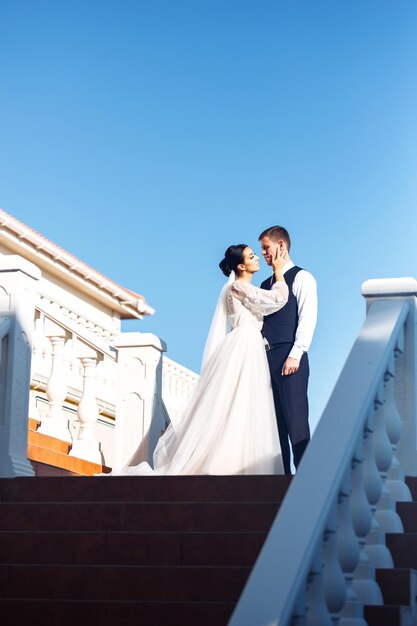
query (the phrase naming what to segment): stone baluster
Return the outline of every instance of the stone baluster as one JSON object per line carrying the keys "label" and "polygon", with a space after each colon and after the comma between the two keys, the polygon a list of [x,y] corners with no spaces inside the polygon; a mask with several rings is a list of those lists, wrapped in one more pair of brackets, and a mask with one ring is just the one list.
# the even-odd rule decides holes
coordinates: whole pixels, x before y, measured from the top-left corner
{"label": "stone baluster", "polygon": [[77,438],[73,445],[69,455],[79,458],[98,464],[102,464],[102,457],[99,448],[99,443],[96,436],[95,429],[99,414],[98,404],[96,398],[96,372],[97,362],[99,355],[96,351],[84,345],[81,350],[81,361],[83,368],[83,388],[82,395],[77,412],[80,428]]}
{"label": "stone baluster", "polygon": [[339,626],[367,626],[363,616],[363,605],[359,603],[357,595],[353,588],[353,575],[359,561],[359,557],[360,553],[358,540],[353,526],[351,506],[351,475],[348,471],[342,484],[339,494],[338,519],[338,530],[337,534],[338,546],[338,552],[340,564],[345,577],[346,585],[346,597],[345,602],[340,612]]}
{"label": "stone baluster", "polygon": [[45,336],[49,338],[52,348],[52,352],[51,369],[46,388],[46,393],[49,405],[46,415],[42,419],[38,432],[70,443],[72,439],[68,426],[68,419],[65,415],[63,408],[67,393],[67,373],[64,362],[64,353],[66,340],[69,336],[66,330],[51,320],[47,318],[45,320]]}
{"label": "stone baluster", "polygon": [[[411,492],[405,482],[405,474],[399,463],[396,453],[402,430],[402,421],[400,416],[395,398],[395,382],[396,364],[397,360],[404,350],[403,346],[404,334],[402,333],[397,344],[396,348],[388,365],[385,377],[385,392],[384,415],[386,429],[388,437],[391,443],[393,453],[392,462],[387,474],[386,487],[391,497],[387,503],[381,500],[378,505],[379,522],[386,532],[403,532],[403,528],[402,523],[395,509],[395,504],[399,501],[412,501]],[[385,504],[389,504],[388,514],[384,510]]]}
{"label": "stone baluster", "polygon": [[372,432],[373,447],[369,449],[369,458],[372,459],[372,452],[374,457],[376,466],[380,477],[381,487],[379,494],[368,492],[368,496],[373,516],[372,527],[368,535],[366,549],[368,556],[375,567],[384,568],[389,568],[393,567],[393,563],[391,555],[386,545],[385,538],[385,533],[380,523],[381,518],[378,514],[377,507],[382,498],[389,497],[388,491],[385,485],[386,476],[392,460],[392,448],[386,431],[384,415],[384,392],[383,383],[382,381],[375,400],[375,409],[373,417],[373,434]]}
{"label": "stone baluster", "polygon": [[328,610],[332,617],[332,622],[337,623],[339,619],[339,614],[345,602],[347,589],[347,585],[341,565],[338,549],[338,501],[335,501],[331,509],[326,525],[324,536],[324,544],[323,553],[324,557],[323,580],[325,598]]}
{"label": "stone baluster", "polygon": [[367,536],[365,546],[365,550],[370,563],[367,567],[369,571],[369,577],[374,579],[375,573],[375,569],[381,561],[386,560],[386,550],[378,521],[375,516],[376,505],[380,497],[382,489],[382,479],[375,458],[375,412],[374,407],[369,413],[365,426],[364,433],[364,452],[365,456],[363,464],[363,477],[366,495],[371,511],[371,527]]}
{"label": "stone baluster", "polygon": [[307,578],[307,601],[306,626],[332,626],[332,620],[326,604],[325,598],[323,572],[323,548],[324,536],[323,542],[319,542],[314,555],[311,568]]}
{"label": "stone baluster", "polygon": [[405,473],[398,459],[397,452],[398,445],[403,435],[402,430],[402,426],[403,422],[399,414],[397,404],[395,400],[395,380],[391,377],[387,385],[386,408],[387,413],[392,411],[389,421],[392,419],[396,421],[399,420],[399,425],[400,434],[397,438],[393,431],[392,425],[388,425],[388,434],[393,447],[393,460],[387,476],[387,485],[390,492],[394,497],[396,501],[412,501],[411,493],[405,481]]}
{"label": "stone baluster", "polygon": [[396,499],[390,488],[396,488],[401,481],[388,481],[389,474],[393,465],[397,464],[397,471],[399,470],[398,463],[394,456],[394,451],[401,434],[401,421],[396,410],[395,402],[393,400],[393,377],[388,370],[385,376],[385,400],[381,410],[381,421],[385,430],[388,444],[391,453],[384,466],[383,474],[384,484],[382,493],[377,505],[376,517],[383,531],[388,532],[399,533],[403,532],[403,527],[402,522],[396,510]]}
{"label": "stone baluster", "polygon": [[364,442],[362,438],[358,445],[352,463],[352,493],[351,497],[352,519],[354,529],[359,542],[360,552],[359,561],[354,573],[353,588],[361,604],[382,604],[382,595],[379,587],[375,580],[375,567],[370,561],[365,548],[367,536],[372,524],[372,519],[371,510],[365,489],[364,472]]}

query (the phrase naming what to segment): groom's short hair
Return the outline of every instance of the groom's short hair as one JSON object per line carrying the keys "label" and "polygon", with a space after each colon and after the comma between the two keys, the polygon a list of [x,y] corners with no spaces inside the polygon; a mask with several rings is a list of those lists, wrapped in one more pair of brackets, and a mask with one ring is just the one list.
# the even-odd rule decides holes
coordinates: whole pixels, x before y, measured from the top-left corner
{"label": "groom's short hair", "polygon": [[288,251],[291,246],[291,241],[290,236],[288,232],[284,227],[280,226],[273,226],[268,228],[261,233],[258,238],[260,240],[265,237],[267,237],[272,241],[276,243],[281,239],[287,244]]}

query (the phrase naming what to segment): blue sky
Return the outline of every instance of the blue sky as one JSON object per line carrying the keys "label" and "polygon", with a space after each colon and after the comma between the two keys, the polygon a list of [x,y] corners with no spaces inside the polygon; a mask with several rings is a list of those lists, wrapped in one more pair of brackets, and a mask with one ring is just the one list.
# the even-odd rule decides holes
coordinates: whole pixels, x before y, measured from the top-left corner
{"label": "blue sky", "polygon": [[[312,371],[310,387],[312,422],[316,423],[364,318],[365,304],[359,290],[364,279],[416,275],[417,125],[417,4],[411,0],[274,0],[0,0],[0,206],[117,282],[144,295],[158,313],[142,322],[125,322],[124,330],[153,332],[168,342],[168,356],[198,371],[208,326],[223,279],[217,266],[228,244],[246,242],[256,250],[258,232],[273,224],[285,224],[293,238],[292,258],[315,275],[319,286],[319,322],[310,354]],[[264,262],[255,283],[269,275]]]}

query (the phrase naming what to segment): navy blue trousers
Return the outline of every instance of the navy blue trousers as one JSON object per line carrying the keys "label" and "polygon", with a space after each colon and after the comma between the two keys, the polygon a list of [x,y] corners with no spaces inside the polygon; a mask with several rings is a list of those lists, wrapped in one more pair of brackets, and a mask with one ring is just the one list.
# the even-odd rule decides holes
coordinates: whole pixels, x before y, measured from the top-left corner
{"label": "navy blue trousers", "polygon": [[285,474],[291,474],[290,455],[290,442],[292,450],[294,465],[297,468],[306,447],[310,438],[310,431],[308,421],[308,400],[307,393],[309,373],[309,365],[308,356],[305,352],[301,359],[299,369],[293,374],[283,377],[281,373],[283,365],[289,354],[293,344],[279,344],[274,346],[267,352],[267,356],[270,370],[273,393]]}

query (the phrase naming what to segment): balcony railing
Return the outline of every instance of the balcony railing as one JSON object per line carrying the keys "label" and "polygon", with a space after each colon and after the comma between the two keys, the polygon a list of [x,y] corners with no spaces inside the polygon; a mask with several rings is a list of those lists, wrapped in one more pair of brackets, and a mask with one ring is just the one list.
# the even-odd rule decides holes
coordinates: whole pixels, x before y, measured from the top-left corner
{"label": "balcony railing", "polygon": [[162,391],[164,402],[171,420],[174,424],[182,417],[184,408],[187,403],[190,399],[196,387],[199,377],[196,373],[186,368],[168,357],[163,356],[162,383]]}

